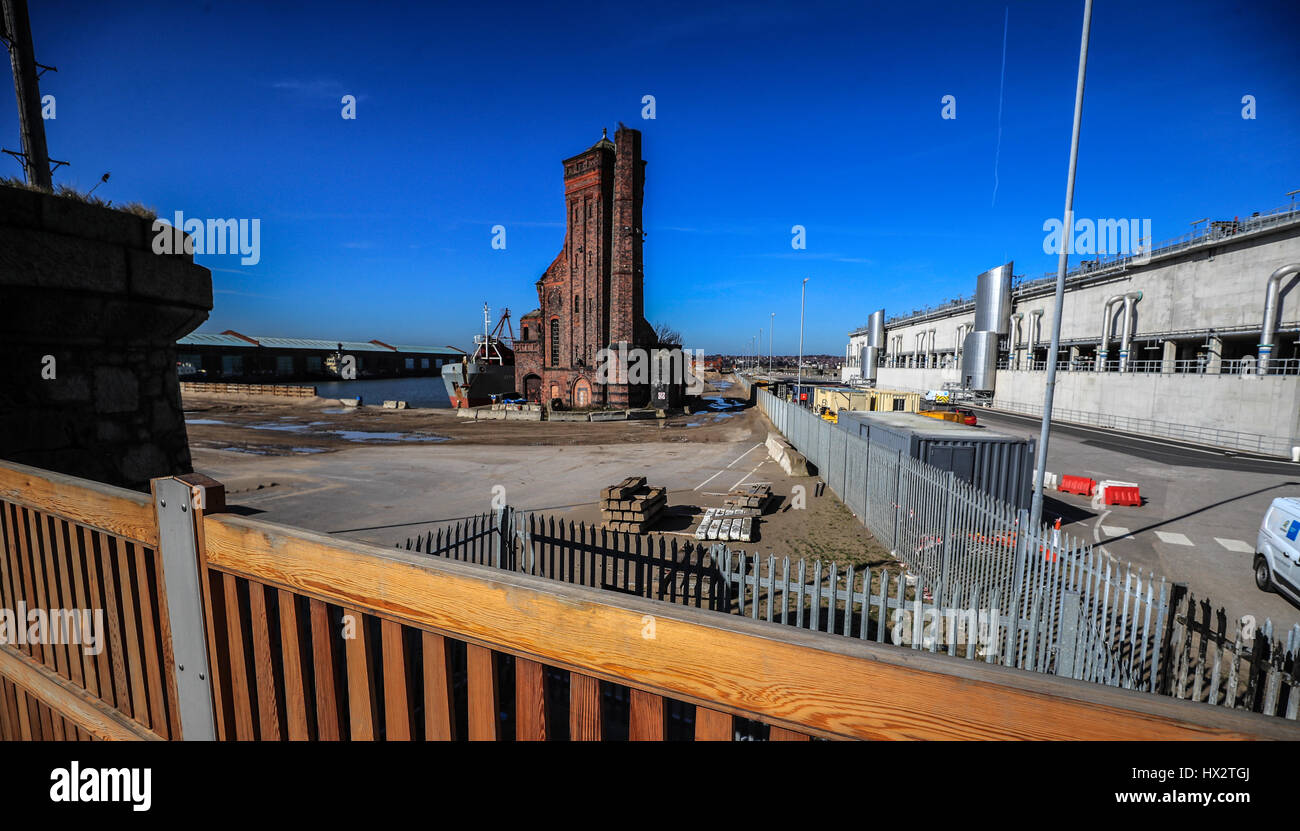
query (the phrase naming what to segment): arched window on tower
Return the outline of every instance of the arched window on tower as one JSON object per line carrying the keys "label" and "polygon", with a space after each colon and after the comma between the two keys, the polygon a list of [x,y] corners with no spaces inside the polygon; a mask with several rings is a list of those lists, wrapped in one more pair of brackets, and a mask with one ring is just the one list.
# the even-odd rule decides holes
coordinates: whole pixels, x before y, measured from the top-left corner
{"label": "arched window on tower", "polygon": [[560,346],[559,342],[560,334],[560,325],[557,318],[553,318],[550,323],[550,362],[553,367],[559,365]]}

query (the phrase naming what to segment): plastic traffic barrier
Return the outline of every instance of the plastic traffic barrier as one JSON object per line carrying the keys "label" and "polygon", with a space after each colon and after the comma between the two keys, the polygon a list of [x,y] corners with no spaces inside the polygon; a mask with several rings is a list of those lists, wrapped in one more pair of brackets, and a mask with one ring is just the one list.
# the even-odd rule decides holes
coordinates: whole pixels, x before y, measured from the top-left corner
{"label": "plastic traffic barrier", "polygon": [[1142,506],[1139,485],[1126,483],[1124,484],[1110,484],[1105,488],[1103,499],[1105,505]]}
{"label": "plastic traffic barrier", "polygon": [[1087,496],[1092,496],[1097,485],[1096,481],[1086,477],[1067,475],[1062,475],[1060,481],[1057,491]]}

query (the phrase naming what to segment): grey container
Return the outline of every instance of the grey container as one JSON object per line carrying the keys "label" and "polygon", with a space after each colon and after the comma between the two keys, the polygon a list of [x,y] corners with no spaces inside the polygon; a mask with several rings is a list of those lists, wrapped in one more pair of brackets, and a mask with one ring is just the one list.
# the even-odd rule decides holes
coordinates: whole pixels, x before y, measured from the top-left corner
{"label": "grey container", "polygon": [[960,479],[1017,508],[1028,508],[1030,504],[1035,442],[982,428],[944,421],[910,413],[855,411],[840,411],[837,427],[878,446],[897,451],[945,471],[951,471]]}

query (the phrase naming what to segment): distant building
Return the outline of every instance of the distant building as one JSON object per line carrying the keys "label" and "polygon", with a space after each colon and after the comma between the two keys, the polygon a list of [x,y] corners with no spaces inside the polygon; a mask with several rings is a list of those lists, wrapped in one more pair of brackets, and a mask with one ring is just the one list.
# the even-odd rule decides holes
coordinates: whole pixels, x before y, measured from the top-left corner
{"label": "distant building", "polygon": [[[651,400],[651,385],[623,372],[615,360],[603,376],[598,372],[603,350],[653,349],[659,345],[655,332],[643,317],[643,236],[642,213],[645,163],[641,157],[641,132],[620,125],[613,143],[606,136],[581,154],[564,160],[566,227],[563,248],[536,284],[540,307],[520,318],[520,336],[515,342],[516,387],[530,400],[574,407],[608,406],[613,407],[642,406]],[[681,387],[679,382],[670,398],[675,406]],[[665,393],[654,389],[657,401]]]}
{"label": "distant building", "polygon": [[353,356],[357,378],[439,375],[443,363],[460,359],[464,353],[454,348],[390,344],[377,340],[358,342],[312,339],[248,336],[231,330],[218,334],[190,334],[177,341],[178,372],[183,380],[207,379],[242,380],[309,380],[339,378],[341,356]]}

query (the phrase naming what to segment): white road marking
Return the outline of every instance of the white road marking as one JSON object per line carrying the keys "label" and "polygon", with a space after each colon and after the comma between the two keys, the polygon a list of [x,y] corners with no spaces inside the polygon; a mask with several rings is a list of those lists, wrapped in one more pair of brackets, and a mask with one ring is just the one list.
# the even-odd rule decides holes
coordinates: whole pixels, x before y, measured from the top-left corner
{"label": "white road marking", "polygon": [[1130,529],[1120,526],[1112,526],[1102,525],[1101,530],[1107,537],[1118,538],[1130,536]]}
{"label": "white road marking", "polygon": [[1215,538],[1218,543],[1227,550],[1240,553],[1254,553],[1254,546],[1243,541],[1235,539]]}
{"label": "white road marking", "polygon": [[260,495],[255,491],[242,497],[245,501],[252,499],[262,502],[291,497],[298,497],[329,490],[341,488],[346,486],[339,484],[331,484],[305,490],[274,493],[265,495]]}
{"label": "white road marking", "polygon": [[752,475],[762,466],[763,462],[762,461],[747,473],[739,480],[733,486],[731,490],[733,491],[741,485],[747,479]]}
{"label": "white road marking", "polygon": [[1094,524],[1093,532],[1094,542],[1098,544],[1099,549],[1106,558],[1111,562],[1118,565],[1119,561],[1110,553],[1104,545],[1100,545],[1100,538],[1099,531],[1101,524],[1112,511],[1108,509],[1100,516]]}
{"label": "white road marking", "polygon": [[698,491],[718,476],[746,457],[756,449],[763,446],[763,443],[757,443],[734,460],[725,467],[702,482],[691,490]]}
{"label": "white road marking", "polygon": [[1180,533],[1156,531],[1155,533],[1160,540],[1168,544],[1187,546],[1194,546],[1188,537]]}

